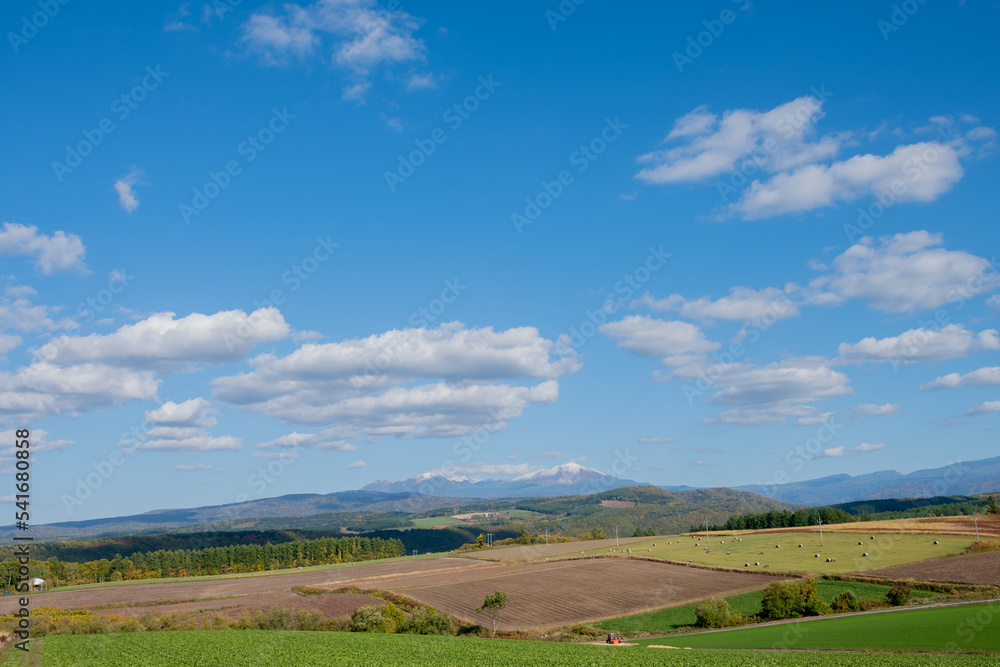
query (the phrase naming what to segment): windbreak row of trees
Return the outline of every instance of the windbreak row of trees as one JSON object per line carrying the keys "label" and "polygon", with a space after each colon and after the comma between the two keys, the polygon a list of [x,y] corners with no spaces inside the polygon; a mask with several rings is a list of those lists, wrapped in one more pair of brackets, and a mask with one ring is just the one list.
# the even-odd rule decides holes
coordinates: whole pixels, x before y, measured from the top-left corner
{"label": "windbreak row of trees", "polygon": [[[828,507],[821,510],[815,509],[803,509],[795,511],[785,510],[775,510],[759,513],[749,513],[730,516],[724,525],[710,525],[709,530],[758,530],[763,529],[818,525],[820,519],[825,524],[846,523],[860,520],[842,510]],[[691,532],[705,531],[705,524],[691,526]]]}
{"label": "windbreak row of trees", "polygon": [[[400,540],[363,537],[358,536],[294,541],[281,544],[260,544],[213,547],[197,550],[162,550],[134,553],[129,557],[116,556],[112,559],[102,559],[83,563],[63,562],[53,557],[43,561],[31,561],[30,576],[43,578],[52,586],[164,577],[196,576],[253,572],[332,563],[352,562],[402,556],[406,549]],[[0,584],[6,586],[18,577],[19,564],[14,558],[0,562]]]}

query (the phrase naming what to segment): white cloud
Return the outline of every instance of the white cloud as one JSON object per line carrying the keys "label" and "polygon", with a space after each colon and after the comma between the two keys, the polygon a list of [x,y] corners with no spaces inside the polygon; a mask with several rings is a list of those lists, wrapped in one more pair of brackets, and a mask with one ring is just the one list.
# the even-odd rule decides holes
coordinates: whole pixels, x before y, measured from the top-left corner
{"label": "white cloud", "polygon": [[[304,6],[292,3],[284,4],[280,10],[262,9],[255,13],[243,24],[241,41],[267,65],[282,66],[318,55],[320,60],[337,64],[351,72],[356,81],[345,89],[345,98],[359,100],[370,83],[365,79],[371,71],[380,66],[425,60],[425,43],[414,35],[421,22],[405,12],[390,12],[381,8],[375,0],[319,0]],[[430,74],[416,79],[428,88]]]}
{"label": "white cloud", "polygon": [[788,172],[780,173],[765,181],[754,181],[731,210],[747,220],[793,213],[800,213],[856,200],[874,193],[892,192],[896,203],[933,201],[949,190],[965,174],[959,160],[959,150],[948,144],[937,142],[922,142],[915,144],[898,146],[891,154],[883,156],[866,154],[828,164],[810,164]]}
{"label": "white cloud", "polygon": [[292,461],[299,458],[298,454],[285,451],[287,452],[256,452],[251,456],[267,460],[283,460]]}
{"label": "white cloud", "polygon": [[178,403],[170,401],[166,402],[158,408],[145,413],[145,420],[152,424],[176,427],[189,427],[210,428],[216,426],[217,420],[211,415],[212,409],[208,401],[202,398],[197,398]]}
{"label": "white cloud", "polygon": [[967,416],[978,416],[996,412],[1000,412],[1000,400],[995,400],[993,401],[988,401],[976,404],[967,412]]}
{"label": "white cloud", "polygon": [[22,342],[22,338],[20,336],[0,333],[0,356],[16,348]]}
{"label": "white cloud", "polygon": [[359,436],[358,429],[351,427],[335,427],[316,433],[302,433],[294,432],[279,437],[273,440],[257,444],[257,448],[264,449],[313,448],[324,450],[347,451],[356,451],[356,447],[345,440]]}
{"label": "white cloud", "polygon": [[23,256],[33,258],[35,267],[44,275],[50,275],[58,271],[73,271],[83,273],[88,272],[83,260],[86,250],[79,235],[56,231],[51,236],[40,233],[37,227],[5,222],[0,233],[0,255],[9,256]]}
{"label": "white cloud", "polygon": [[[15,329],[25,332],[50,330],[56,328],[57,324],[50,318],[56,313],[56,309],[41,305],[34,305],[25,298],[18,298],[14,299],[0,298],[0,330]],[[72,324],[66,327],[71,328]]]}
{"label": "white cloud", "polygon": [[97,364],[82,364],[63,368],[44,362],[37,362],[12,374],[0,373],[0,415],[23,418],[60,414],[77,415],[92,409],[131,399],[152,400],[156,398],[159,381],[155,379],[152,372],[118,368]]}
{"label": "white cloud", "polygon": [[857,446],[852,448],[852,451],[862,453],[884,449],[888,446],[884,443],[872,444],[866,443],[862,443]]}
{"label": "white cloud", "polygon": [[796,425],[807,426],[825,424],[829,422],[834,417],[836,413],[832,411],[823,412],[823,413],[810,416],[801,417],[796,421]]}
{"label": "white cloud", "polygon": [[159,451],[238,451],[241,447],[241,439],[231,436],[213,437],[206,435],[180,439],[148,439],[132,445],[132,450]]}
{"label": "white cloud", "polygon": [[164,403],[158,408],[145,412],[145,423],[151,427],[137,439],[127,438],[119,443],[119,447],[131,447],[131,451],[236,451],[242,448],[241,439],[230,436],[214,437],[210,436],[207,429],[216,426],[217,420],[210,414],[214,411],[209,402],[202,398],[197,398],[177,403],[170,401]]}
{"label": "white cloud", "polygon": [[706,321],[718,320],[737,321],[746,321],[765,317],[772,320],[777,320],[797,316],[799,312],[798,304],[789,298],[789,294],[798,291],[798,287],[791,284],[782,289],[770,287],[757,290],[745,287],[732,287],[729,295],[714,300],[704,297],[696,299],[687,299],[675,293],[663,299],[655,299],[647,294],[635,302],[658,311],[675,311],[686,317]]}
{"label": "white cloud", "polygon": [[1000,386],[1000,367],[983,367],[964,375],[957,373],[951,373],[937,378],[933,381],[920,386],[920,390],[934,390],[948,388],[979,387],[991,387]]}
{"label": "white cloud", "polygon": [[666,321],[644,316],[635,315],[602,325],[599,330],[610,337],[618,340],[618,346],[636,355],[661,359],[667,367],[679,367],[702,361],[704,355],[718,349],[721,344],[708,340],[697,325],[680,321]]}
{"label": "white cloud", "polygon": [[289,335],[290,329],[276,308],[261,308],[248,315],[242,311],[224,311],[209,315],[194,313],[176,320],[173,312],[156,313],[137,323],[123,326],[113,333],[64,338],[56,348],[49,361],[65,364],[90,362],[135,367],[154,367],[167,369],[193,363],[222,363],[244,359],[257,344],[277,341]]}
{"label": "white cloud", "polygon": [[144,172],[140,169],[133,165],[127,174],[115,180],[114,184],[114,188],[118,195],[120,205],[127,213],[133,213],[139,207],[139,201],[133,186],[140,184],[147,184],[143,182]]}
{"label": "white cloud", "polygon": [[451,464],[438,468],[432,469],[418,475],[417,480],[433,476],[440,476],[457,481],[467,481],[490,478],[506,478],[523,475],[541,470],[538,466],[529,463],[513,464],[464,463]]}
{"label": "white cloud", "polygon": [[[265,355],[252,359],[253,371],[214,380],[215,397],[288,422],[304,424],[332,424],[366,431],[368,437],[391,435],[426,437],[443,437],[469,433],[481,428],[501,430],[508,419],[518,416],[532,402],[553,402],[558,397],[558,384],[553,379],[576,371],[580,365],[573,350],[540,337],[536,328],[525,327],[496,332],[490,327],[469,329],[453,321],[432,329],[405,329],[337,343],[307,344],[284,357]],[[540,378],[549,380],[532,386],[515,386],[509,381]]]}
{"label": "white cloud", "polygon": [[684,143],[640,156],[639,162],[652,165],[642,169],[635,177],[646,182],[659,184],[697,182],[732,172],[745,161],[754,162],[758,168],[772,171],[831,157],[837,153],[844,139],[829,135],[815,140],[815,123],[823,116],[822,103],[818,98],[804,96],[765,112],[742,109],[727,111],[720,118],[701,107],[678,119],[665,141],[669,143],[681,139]]}
{"label": "white cloud", "polygon": [[437,78],[432,74],[417,74],[415,73],[408,78],[406,88],[411,91],[415,90],[434,89],[438,87]]}
{"label": "white cloud", "polygon": [[924,309],[933,309],[960,298],[967,298],[1000,285],[1000,277],[987,260],[963,251],[950,251],[943,248],[943,236],[925,231],[916,231],[877,238],[865,237],[833,260],[834,271],[810,284],[814,289],[825,289],[837,299],[853,298],[867,300],[872,308],[889,313],[901,313]]}
{"label": "white cloud", "polygon": [[640,437],[637,442],[642,443],[665,444],[673,443],[676,439],[673,437]]}
{"label": "white cloud", "polygon": [[173,471],[187,472],[190,471],[213,470],[212,466],[204,464],[194,464],[192,465],[180,465],[173,468]]}
{"label": "white cloud", "polygon": [[1000,339],[995,329],[988,329],[976,334],[960,325],[950,324],[940,329],[927,328],[911,329],[897,336],[882,338],[867,337],[855,344],[841,343],[837,349],[843,363],[877,363],[890,362],[896,365],[924,362],[935,362],[953,359],[984,351],[1000,349]]}
{"label": "white cloud", "polygon": [[358,460],[341,468],[345,470],[362,469],[367,467],[367,463],[362,460]]}
{"label": "white cloud", "polygon": [[837,446],[839,447],[829,448],[825,449],[816,455],[817,458],[834,457],[843,457],[845,454],[845,446]]}
{"label": "white cloud", "polygon": [[860,418],[867,416],[881,416],[893,414],[899,410],[900,406],[896,404],[889,403],[883,404],[866,403],[857,405],[853,409],[854,414]]}

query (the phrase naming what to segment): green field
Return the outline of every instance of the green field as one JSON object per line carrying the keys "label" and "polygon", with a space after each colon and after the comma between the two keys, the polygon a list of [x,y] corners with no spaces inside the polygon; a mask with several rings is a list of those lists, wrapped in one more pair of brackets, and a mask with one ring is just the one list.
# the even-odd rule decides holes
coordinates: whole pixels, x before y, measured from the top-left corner
{"label": "green field", "polygon": [[[677,536],[659,537],[627,545],[633,555],[644,556],[753,571],[767,570],[829,574],[894,566],[962,552],[974,539],[967,536],[903,534],[874,534],[874,540],[864,533],[825,533],[821,547],[819,532],[792,532],[788,533],[746,534],[741,536],[742,541],[736,541],[736,534],[711,537],[708,543],[705,537]],[[586,554],[609,554],[609,549],[592,549]],[[826,562],[826,558],[835,558],[835,562]],[[616,552],[625,551],[624,546]]]}
{"label": "green field", "polygon": [[[760,648],[900,650],[913,651],[980,652],[1000,653],[1000,605],[994,604],[830,617],[793,623],[698,634],[672,638],[679,646],[698,648]],[[658,640],[642,640],[643,644],[658,643]]]}
{"label": "green field", "polygon": [[[670,633],[692,625],[696,622],[695,612],[698,602],[646,613],[638,614],[596,623],[597,627],[622,633],[626,636],[633,633]],[[859,599],[884,599],[891,586],[861,582],[853,582],[817,580],[817,592],[827,603],[831,603],[836,596],[845,590],[852,590]],[[731,611],[746,616],[760,614],[763,595],[761,590],[725,598],[729,604]],[[914,591],[914,598],[940,598],[942,594],[923,591]]]}
{"label": "green field", "polygon": [[[823,666],[834,664],[850,667],[891,667],[916,664],[978,667],[997,664],[992,657],[919,656],[919,662],[907,655],[838,654],[835,658],[823,653],[759,653],[744,651],[674,651],[658,649],[430,636],[264,631],[203,631],[97,635],[66,635],[45,637],[42,657],[45,667],[163,667],[179,665],[210,665],[222,667],[253,665],[280,665],[284,667],[317,667],[337,665],[376,667],[462,665],[489,665],[496,667],[531,665],[574,667],[582,665],[601,667],[669,665],[680,667]],[[7,660],[4,665],[24,664]]]}
{"label": "green field", "polygon": [[460,520],[449,517],[432,517],[430,518],[414,519],[412,520],[413,527],[420,528],[429,528],[463,523]]}

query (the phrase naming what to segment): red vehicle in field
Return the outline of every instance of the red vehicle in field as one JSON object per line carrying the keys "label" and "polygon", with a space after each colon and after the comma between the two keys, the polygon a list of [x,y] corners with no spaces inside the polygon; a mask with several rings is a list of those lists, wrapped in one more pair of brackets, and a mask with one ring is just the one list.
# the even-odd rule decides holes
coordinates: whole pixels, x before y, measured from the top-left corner
{"label": "red vehicle in field", "polygon": [[606,643],[611,644],[621,644],[622,640],[620,636],[615,633],[609,633],[607,638]]}

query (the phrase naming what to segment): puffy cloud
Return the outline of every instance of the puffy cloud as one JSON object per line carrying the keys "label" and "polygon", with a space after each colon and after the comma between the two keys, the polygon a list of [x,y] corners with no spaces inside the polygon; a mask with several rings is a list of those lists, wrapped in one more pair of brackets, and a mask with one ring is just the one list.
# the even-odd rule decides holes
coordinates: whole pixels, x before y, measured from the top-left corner
{"label": "puffy cloud", "polygon": [[959,159],[959,150],[948,144],[937,142],[923,142],[899,147],[886,156],[864,154],[830,164],[810,164],[788,172],[778,174],[765,181],[754,181],[731,210],[749,219],[804,212],[860,199],[873,193],[893,192],[895,203],[933,201],[949,190],[965,175]]}
{"label": "puffy cloud", "polygon": [[718,349],[721,344],[708,340],[697,325],[680,321],[666,321],[644,316],[635,315],[626,317],[619,321],[607,323],[598,328],[601,332],[619,341],[618,346],[636,355],[661,359],[667,367],[679,367],[694,363],[702,359],[704,355]]}
{"label": "puffy cloud", "polygon": [[659,184],[695,182],[733,172],[743,161],[753,161],[758,168],[772,171],[831,157],[838,152],[843,139],[829,136],[813,140],[816,122],[823,116],[822,101],[812,96],[803,96],[765,112],[742,109],[727,111],[720,118],[701,107],[678,119],[665,140],[668,144],[681,139],[683,143],[641,156],[638,162],[648,164],[635,177],[646,182]]}
{"label": "puffy cloud", "polygon": [[921,362],[934,362],[952,359],[983,351],[1000,349],[1000,339],[995,329],[989,329],[976,334],[960,325],[950,324],[940,329],[927,328],[911,329],[897,336],[882,338],[867,337],[855,344],[841,343],[838,348],[838,353],[844,363],[875,363],[890,362],[897,365]]}
{"label": "puffy cloud", "polygon": [[852,451],[862,453],[884,449],[888,446],[883,443],[873,444],[865,443],[861,443],[861,444],[853,448],[852,447]]}
{"label": "puffy cloud", "polygon": [[[390,12],[380,8],[375,0],[319,0],[304,6],[292,3],[284,4],[280,10],[260,9],[243,24],[241,41],[267,65],[285,65],[298,60],[305,60],[319,51],[322,59],[331,61],[349,70],[358,80],[345,89],[344,98],[359,100],[370,85],[364,78],[377,66],[424,60],[426,48],[423,41],[414,36],[421,22],[405,12]],[[428,87],[433,80],[429,75],[413,75],[408,82],[411,87]]]}
{"label": "puffy cloud", "polygon": [[341,468],[345,470],[362,469],[367,467],[367,463],[363,460],[358,460]]}
{"label": "puffy cloud", "polygon": [[789,298],[789,294],[798,291],[798,286],[789,285],[782,289],[770,287],[758,290],[745,287],[732,287],[728,295],[714,300],[704,297],[696,299],[686,299],[676,293],[662,299],[655,299],[649,295],[645,295],[636,302],[657,311],[675,311],[684,317],[706,321],[718,320],[737,321],[746,321],[762,318],[776,320],[799,316],[799,304]]}
{"label": "puffy cloud", "polygon": [[845,454],[845,446],[837,446],[839,447],[829,448],[825,449],[816,455],[817,458],[832,457],[843,457]]}
{"label": "puffy cloud", "polygon": [[0,356],[16,348],[22,342],[22,338],[20,336],[7,334],[0,334]]}
{"label": "puffy cloud", "polygon": [[963,251],[951,251],[943,249],[943,236],[922,230],[877,238],[865,237],[833,260],[833,272],[814,281],[810,287],[826,290],[837,299],[864,299],[873,308],[890,314],[937,308],[949,302],[967,298],[1000,285],[1000,276],[988,260]]}
{"label": "puffy cloud", "polygon": [[900,405],[891,403],[881,404],[867,403],[858,405],[853,408],[853,413],[860,418],[867,416],[881,416],[893,414],[899,410]]}
{"label": "puffy cloud", "polygon": [[517,386],[504,382],[521,379],[558,378],[580,368],[574,350],[539,337],[537,329],[526,327],[497,332],[490,327],[467,329],[459,323],[445,323],[436,328],[395,330],[366,338],[323,344],[306,344],[285,357],[263,355],[252,360],[252,372],[214,380],[215,397],[288,422],[304,424],[332,424],[365,431],[368,437],[387,435],[438,437],[466,434],[481,428],[496,430],[504,428],[506,420],[520,415],[531,402],[553,402],[558,397],[558,384],[552,379],[533,386]]}
{"label": "puffy cloud", "polygon": [[318,433],[302,433],[294,432],[279,437],[273,440],[257,444],[256,447],[260,449],[273,449],[314,448],[322,450],[355,451],[356,447],[345,440],[349,438],[353,438],[359,435],[358,428],[341,426],[324,430]]}
{"label": "puffy cloud", "polygon": [[111,334],[92,334],[88,336],[63,338],[48,357],[48,361],[63,364],[75,364],[89,362],[132,367],[153,367],[167,370],[194,363],[221,363],[242,360],[257,344],[281,340],[290,334],[290,328],[276,308],[261,308],[248,315],[242,311],[224,311],[209,315],[194,313],[176,320],[173,312],[156,313],[137,323],[123,326]]}
{"label": "puffy cloud", "polygon": [[139,207],[139,201],[134,189],[134,185],[143,184],[144,171],[133,165],[127,175],[117,178],[114,184],[114,188],[118,195],[119,199],[119,203],[123,210],[129,213],[133,213]]}
{"label": "puffy cloud", "polygon": [[1000,401],[996,400],[994,401],[987,401],[976,404],[967,412],[967,416],[978,416],[992,413],[1000,411]]}
{"label": "puffy cloud", "polygon": [[948,388],[977,387],[989,387],[1000,386],[1000,367],[983,367],[964,375],[957,373],[951,373],[937,378],[933,381],[920,386],[920,390],[934,390]]}
{"label": "puffy cloud", "polygon": [[153,451],[238,451],[242,444],[239,438],[230,436],[214,437],[209,435],[207,429],[216,426],[216,420],[210,413],[214,411],[206,399],[198,398],[179,403],[169,401],[164,403],[158,408],[145,412],[145,423],[152,427],[136,440],[130,438],[118,443],[123,447],[131,447],[132,451],[142,450]]}
{"label": "puffy cloud", "polygon": [[0,233],[0,255],[11,256],[23,256],[32,258],[35,266],[43,275],[50,275],[59,271],[73,271],[83,273],[87,271],[84,261],[85,248],[79,235],[56,231],[50,236],[39,232],[38,227],[5,222]]}
{"label": "puffy cloud", "polygon": [[145,420],[151,424],[174,427],[189,427],[210,428],[215,426],[217,421],[210,413],[212,409],[208,401],[202,398],[197,398],[178,403],[170,401],[166,402],[156,409],[145,412]]}
{"label": "puffy cloud", "polygon": [[117,368],[99,364],[82,364],[64,368],[44,362],[39,362],[21,369],[15,374],[0,373],[0,415],[24,418],[60,414],[76,415],[92,409],[131,399],[146,400],[155,400],[160,380],[155,379],[152,372]]}

